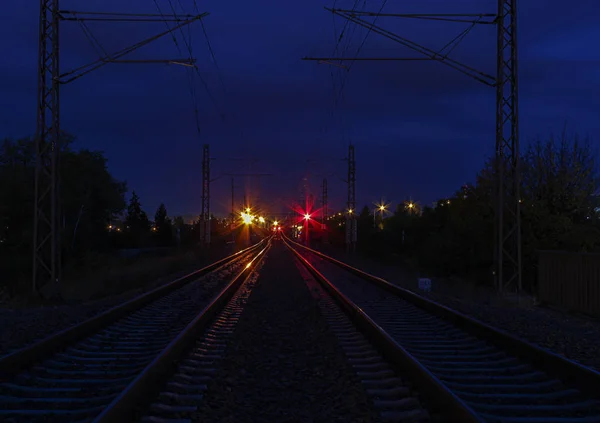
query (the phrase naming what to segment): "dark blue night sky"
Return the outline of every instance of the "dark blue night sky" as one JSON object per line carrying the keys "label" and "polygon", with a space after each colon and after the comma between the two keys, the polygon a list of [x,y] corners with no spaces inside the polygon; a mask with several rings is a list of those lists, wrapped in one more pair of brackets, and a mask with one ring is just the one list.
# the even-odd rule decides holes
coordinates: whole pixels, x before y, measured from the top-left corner
{"label": "dark blue night sky", "polygon": [[[333,93],[330,66],[299,60],[305,56],[330,56],[334,47],[334,18],[322,6],[332,7],[333,0],[277,1],[197,1],[200,11],[210,12],[204,23],[217,60],[214,64],[199,22],[191,25],[192,49],[215,104],[196,75],[194,83],[199,105],[200,134],[197,129],[186,69],[180,66],[111,64],[62,88],[62,128],[78,137],[77,146],[106,152],[111,172],[139,194],[145,208],[152,214],[160,202],[164,202],[171,214],[199,214],[202,144],[209,143],[213,160],[212,210],[219,215],[229,211],[230,179],[222,174],[257,172],[273,174],[253,181],[251,189],[263,203],[278,207],[297,198],[303,176],[311,175],[311,190],[318,195],[321,178],[328,177],[330,208],[342,207],[345,200],[345,158],[348,142],[356,144],[358,206],[384,198],[395,203],[409,197],[427,204],[450,193],[472,179],[494,147],[494,90],[435,62],[356,62],[348,74],[343,98],[332,115]],[[525,144],[534,137],[561,131],[565,123],[582,135],[596,137],[600,130],[600,50],[597,46],[600,35],[598,0],[531,0],[519,2],[521,140]],[[12,1],[3,5],[4,22],[0,44],[3,60],[0,69],[0,136],[16,137],[34,134],[35,119],[38,13],[34,2]],[[463,29],[465,25],[380,18],[378,24],[431,48],[440,48]],[[89,28],[107,51],[117,50],[166,29],[162,23],[88,23]],[[494,75],[495,27],[484,26],[475,28],[453,53],[453,57]],[[411,1],[392,0],[386,3],[385,12],[495,12],[495,0]],[[61,65],[63,72],[98,57],[76,22],[63,23]],[[74,10],[157,13],[154,0],[84,1],[62,0],[61,9]],[[371,33],[359,55],[413,57],[417,54]],[[130,58],[176,58],[181,57],[169,36],[134,53]],[[353,57],[367,31],[357,28],[346,55]],[[359,0],[359,6],[377,12],[383,0]],[[187,12],[194,13],[194,0],[179,0]],[[338,0],[336,7],[350,8],[354,0]],[[169,10],[169,0],[156,0],[164,12]],[[250,181],[236,180],[238,194]],[[335,20],[338,33],[344,22],[341,17]],[[257,161],[233,161],[229,158],[253,158]]]}

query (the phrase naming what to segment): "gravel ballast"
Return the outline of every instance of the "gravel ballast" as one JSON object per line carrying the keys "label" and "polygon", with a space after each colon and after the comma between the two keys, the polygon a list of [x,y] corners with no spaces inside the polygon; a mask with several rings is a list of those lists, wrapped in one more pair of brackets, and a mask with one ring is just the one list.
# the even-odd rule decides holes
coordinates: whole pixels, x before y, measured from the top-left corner
{"label": "gravel ballast", "polygon": [[210,385],[195,421],[244,422],[368,422],[375,421],[366,393],[353,373],[319,309],[295,266],[292,254],[277,241],[269,252],[257,283],[248,301],[214,381]]}
{"label": "gravel ballast", "polygon": [[[45,337],[84,321],[108,309],[133,298],[145,292],[172,281],[204,267],[218,260],[218,258],[210,257],[194,266],[173,274],[151,281],[142,288],[131,290],[121,294],[97,300],[76,304],[69,304],[39,307],[11,307],[7,306],[0,308],[0,357],[17,349],[22,348]],[[222,254],[223,258],[229,254]]]}
{"label": "gravel ballast", "polygon": [[363,257],[330,250],[326,253],[340,260],[404,288],[412,290],[418,294],[480,320],[486,323],[580,363],[600,371],[600,320],[582,317],[546,308],[503,301],[492,294],[476,296],[472,292],[463,292],[458,286],[452,294],[445,293],[443,289],[436,288],[436,284],[444,281],[433,281],[432,291],[428,293],[415,289],[416,277],[399,266],[382,264]]}

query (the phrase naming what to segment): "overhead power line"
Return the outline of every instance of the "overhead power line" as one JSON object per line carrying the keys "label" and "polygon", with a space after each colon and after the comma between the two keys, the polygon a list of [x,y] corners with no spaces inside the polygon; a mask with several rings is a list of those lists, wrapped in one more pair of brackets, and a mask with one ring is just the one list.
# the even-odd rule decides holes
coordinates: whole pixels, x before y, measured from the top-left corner
{"label": "overhead power line", "polygon": [[[325,8],[334,14],[383,36],[420,54],[420,60],[432,60],[454,69],[485,85],[496,89],[496,113],[495,194],[494,279],[499,292],[507,289],[520,291],[522,287],[521,232],[520,201],[519,146],[517,25],[517,0],[498,0],[497,13],[453,14],[384,14],[380,12],[372,12]],[[390,16],[401,18],[449,21],[470,24],[471,26],[457,35],[439,51],[428,48],[361,18],[364,16]],[[479,25],[496,25],[496,74],[493,76],[449,57],[449,53],[461,42],[474,26]],[[344,57],[333,57],[329,58],[304,58],[304,60],[316,60],[321,63],[341,62],[348,59]],[[366,58],[363,60],[414,60],[418,58]]]}
{"label": "overhead power line", "polygon": [[[185,59],[149,60],[127,60],[123,57],[154,41],[198,20],[208,15],[207,13],[180,17],[168,18],[174,23],[174,27],[113,53],[108,53],[101,45],[87,26],[85,21],[152,22],[160,22],[163,17],[159,15],[126,13],[90,12],[59,10],[59,0],[41,0],[39,17],[38,74],[37,117],[35,144],[35,160],[37,164],[35,171],[32,289],[34,293],[48,284],[60,286],[61,280],[62,254],[61,229],[63,224],[60,197],[60,155],[62,138],[59,100],[60,86],[74,81],[89,73],[110,63],[146,63],[193,64],[192,58]],[[59,66],[59,24],[61,20],[78,22],[87,38],[99,55],[98,59],[63,74]]]}

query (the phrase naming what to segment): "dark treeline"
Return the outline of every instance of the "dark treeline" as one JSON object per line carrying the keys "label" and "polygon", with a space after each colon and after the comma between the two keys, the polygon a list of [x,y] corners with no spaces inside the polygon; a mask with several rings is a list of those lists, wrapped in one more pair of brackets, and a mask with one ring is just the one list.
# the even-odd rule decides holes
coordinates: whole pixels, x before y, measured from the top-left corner
{"label": "dark treeline", "polygon": [[[359,251],[375,256],[406,260],[415,267],[436,275],[459,275],[481,283],[491,283],[494,214],[493,203],[494,184],[492,163],[488,161],[473,183],[464,185],[455,193],[431,206],[408,202],[400,204],[380,222],[378,212],[374,222],[373,207],[365,206],[358,217]],[[199,223],[186,224],[182,217],[169,217],[166,207],[162,203],[151,218],[144,212],[140,198],[133,191],[129,203],[125,201],[126,183],[115,180],[107,170],[106,159],[101,152],[72,149],[74,138],[65,134],[62,141],[61,190],[63,225],[61,231],[65,273],[72,268],[85,267],[100,254],[110,254],[119,249],[194,247],[199,241]],[[523,152],[521,162],[522,186],[522,226],[524,281],[529,289],[535,281],[537,250],[600,251],[600,228],[596,211],[599,180],[596,167],[597,158],[588,141],[563,133],[560,137],[535,141]],[[32,252],[35,157],[31,138],[17,140],[5,139],[0,146],[0,267],[2,271],[1,285],[10,286],[30,279]],[[330,240],[343,244],[343,217],[338,217],[340,225],[332,219],[330,227],[336,230]],[[217,240],[219,229],[213,224],[213,240]]]}
{"label": "dark treeline", "polygon": [[[393,213],[380,221],[378,212],[374,223],[373,207],[364,206],[358,220],[358,250],[372,256],[405,261],[422,271],[439,276],[460,276],[481,284],[491,284],[493,280],[494,179],[492,162],[488,161],[473,183],[462,186],[454,195],[441,199],[430,207],[407,201],[398,205]],[[537,250],[600,251],[600,230],[597,193],[599,186],[596,155],[587,141],[563,132],[560,137],[534,141],[521,155],[521,173],[522,247],[524,288],[531,291],[535,284],[537,268]],[[335,243],[343,243],[344,218],[338,216],[339,223],[332,225],[338,232],[333,238]]]}
{"label": "dark treeline", "polygon": [[[125,183],[115,180],[107,170],[107,160],[102,152],[73,149],[74,137],[63,133],[61,156],[61,209],[62,218],[61,239],[63,251],[63,267],[67,278],[70,269],[87,266],[90,261],[98,262],[98,256],[109,256],[119,249],[189,247],[197,245],[199,240],[199,223],[187,224],[182,217],[169,218],[165,204],[159,206],[152,220],[143,211],[139,196],[133,191],[128,205],[125,199],[127,188]],[[31,274],[34,202],[34,172],[35,160],[34,143],[31,138],[5,139],[0,143],[0,268],[2,272],[0,286],[14,288],[16,284],[28,282]]]}

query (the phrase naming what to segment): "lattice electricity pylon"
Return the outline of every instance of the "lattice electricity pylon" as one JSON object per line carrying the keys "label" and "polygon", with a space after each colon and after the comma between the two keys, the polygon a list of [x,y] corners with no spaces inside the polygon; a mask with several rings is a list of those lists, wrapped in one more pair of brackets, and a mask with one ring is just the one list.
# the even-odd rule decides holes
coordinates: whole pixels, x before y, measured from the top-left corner
{"label": "lattice electricity pylon", "polygon": [[[518,73],[516,10],[517,0],[498,0],[497,13],[453,14],[400,14],[324,8],[332,13],[367,29],[371,32],[381,35],[425,56],[423,57],[374,57],[370,58],[314,57],[304,59],[348,69],[343,61],[394,61],[433,60],[452,68],[488,86],[496,88],[496,147],[495,151],[496,177],[494,262],[495,266],[494,274],[496,287],[500,291],[511,289],[515,284],[517,290],[522,290],[521,259],[520,182],[519,168],[518,97]],[[430,49],[361,18],[366,16],[377,17],[392,17],[468,23],[471,25],[438,51]],[[460,62],[449,57],[450,51],[477,25],[497,25],[497,71],[495,77]],[[343,85],[337,97],[342,94]]]}
{"label": "lattice electricity pylon", "polygon": [[321,228],[324,232],[323,233],[324,238],[327,238],[327,220],[329,217],[329,212],[328,208],[329,206],[327,196],[327,178],[323,178],[323,183],[321,186]]}
{"label": "lattice electricity pylon", "polygon": [[348,190],[346,218],[346,246],[348,251],[356,251],[357,235],[357,217],[355,191],[355,183],[356,177],[355,170],[355,154],[354,145],[350,144],[348,152],[348,166],[347,189]]}
{"label": "lattice electricity pylon", "polygon": [[36,160],[35,181],[34,228],[33,251],[33,270],[32,291],[36,291],[40,281],[47,282],[58,282],[60,278],[61,251],[58,192],[60,133],[59,98],[59,27],[58,0],[41,0],[39,25],[38,78],[38,102],[35,144]]}
{"label": "lattice electricity pylon", "polygon": [[210,244],[211,229],[210,214],[210,164],[209,145],[205,144],[203,147],[202,174],[202,204],[200,224],[201,240],[201,245],[207,248]]}
{"label": "lattice electricity pylon", "polygon": [[497,22],[497,74],[496,97],[496,176],[497,213],[495,231],[495,258],[496,284],[499,291],[510,290],[515,286],[519,292],[522,288],[520,186],[519,162],[520,158],[518,116],[518,67],[517,44],[517,19],[516,0],[499,0]]}
{"label": "lattice electricity pylon", "polygon": [[299,196],[299,205],[300,207],[305,213],[308,212],[309,207],[309,203],[308,199],[309,195],[308,176],[303,178]]}
{"label": "lattice electricity pylon", "polygon": [[[71,82],[109,63],[163,63],[193,66],[195,60],[191,58],[183,59],[153,60],[119,60],[124,56],[146,45],[159,38],[183,27],[208,15],[207,13],[195,16],[187,15],[166,17],[162,15],[144,14],[61,11],[59,7],[59,0],[40,0],[38,59],[38,81],[37,120],[35,142],[36,165],[35,183],[32,288],[33,293],[48,283],[59,284],[61,277],[61,229],[59,167],[61,146],[59,86]],[[175,26],[163,32],[114,53],[107,54],[93,61],[61,75],[59,65],[59,21],[75,21],[82,25],[87,36],[97,43],[85,25],[85,21],[156,22],[176,22]]]}

